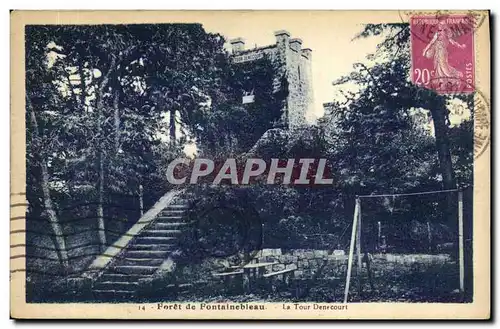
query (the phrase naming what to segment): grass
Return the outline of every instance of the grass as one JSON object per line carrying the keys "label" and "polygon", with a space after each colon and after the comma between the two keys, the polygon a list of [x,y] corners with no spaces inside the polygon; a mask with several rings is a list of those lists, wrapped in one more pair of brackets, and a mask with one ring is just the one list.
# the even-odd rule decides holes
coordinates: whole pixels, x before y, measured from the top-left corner
{"label": "grass", "polygon": [[[470,302],[471,293],[463,295],[459,293],[459,277],[457,264],[452,261],[441,263],[419,263],[403,264],[377,259],[371,262],[371,280],[365,265],[362,270],[361,279],[359,285],[356,269],[353,269],[349,297],[349,302],[395,302],[420,303],[424,302],[443,303],[451,303]],[[251,294],[243,294],[239,280],[234,280],[230,285],[213,282],[204,285],[203,290],[197,289],[173,298],[178,301],[223,302],[257,302],[261,301],[272,302],[343,302],[345,286],[345,266],[337,267],[326,265],[321,275],[314,279],[295,280],[291,287],[279,286],[274,290],[267,284],[262,284],[253,290]]]}
{"label": "grass", "polygon": [[[121,302],[250,302],[343,302],[345,286],[346,264],[337,265],[328,262],[316,278],[296,279],[288,287],[276,280],[273,288],[268,279],[254,286],[251,293],[243,293],[241,281],[236,279],[225,282],[211,277],[199,268],[193,268],[180,272],[177,281],[181,283],[195,283],[188,291],[178,292],[163,289],[167,283],[172,283],[172,277],[155,282],[141,298]],[[371,275],[369,276],[365,265],[362,270],[359,285],[356,266],[354,265],[349,295],[349,302],[393,302],[420,303],[424,302],[445,303],[471,302],[471,291],[466,291],[465,297],[458,292],[459,282],[458,266],[455,261],[398,263],[375,257],[370,263]],[[32,291],[32,302],[98,302],[89,295],[89,287],[60,284],[56,284],[57,288],[48,281],[42,285],[38,282]]]}

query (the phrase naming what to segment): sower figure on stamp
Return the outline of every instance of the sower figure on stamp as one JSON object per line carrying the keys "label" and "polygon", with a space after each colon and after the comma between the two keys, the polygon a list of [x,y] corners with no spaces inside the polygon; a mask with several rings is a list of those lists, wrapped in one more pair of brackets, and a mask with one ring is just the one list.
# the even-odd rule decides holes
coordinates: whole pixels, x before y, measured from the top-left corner
{"label": "sower figure on stamp", "polygon": [[458,70],[449,64],[448,49],[449,44],[461,49],[465,48],[465,44],[460,44],[453,39],[453,33],[445,21],[440,21],[438,25],[437,30],[432,39],[423,51],[423,56],[427,58],[433,58],[434,63],[435,77],[440,84],[441,85],[451,83],[457,83],[459,78],[463,78],[463,73]]}

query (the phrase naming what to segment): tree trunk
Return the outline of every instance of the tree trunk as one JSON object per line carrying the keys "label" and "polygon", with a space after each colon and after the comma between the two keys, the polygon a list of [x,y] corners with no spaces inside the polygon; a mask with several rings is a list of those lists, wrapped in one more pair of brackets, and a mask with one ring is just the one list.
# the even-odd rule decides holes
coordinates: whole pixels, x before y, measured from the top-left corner
{"label": "tree trunk", "polygon": [[433,119],[435,134],[436,142],[436,146],[438,154],[438,158],[443,179],[443,185],[444,189],[455,189],[456,186],[450,150],[450,145],[448,135],[448,128],[446,124],[446,119],[444,109],[437,109],[435,110],[431,110],[431,114]]}
{"label": "tree trunk", "polygon": [[99,233],[100,249],[101,253],[105,251],[107,246],[106,240],[106,236],[104,218],[104,157],[101,150],[99,153],[99,176],[98,197],[97,218]]}
{"label": "tree trunk", "polygon": [[27,106],[30,112],[30,119],[33,129],[33,139],[34,149],[38,154],[39,163],[41,170],[41,185],[43,196],[43,201],[48,217],[49,222],[54,233],[54,237],[55,245],[59,260],[65,269],[69,267],[67,251],[62,227],[53,206],[52,200],[50,195],[49,182],[49,177],[48,168],[41,149],[39,132],[38,131],[38,124],[34,110],[28,97],[26,97]]}
{"label": "tree trunk", "polygon": [[170,119],[169,128],[170,128],[169,132],[170,137],[170,141],[172,145],[176,145],[176,127],[175,116],[176,112],[175,109],[171,109],[170,114]]}
{"label": "tree trunk", "polygon": [[98,136],[99,136],[98,142],[101,145],[97,145],[98,153],[98,185],[97,192],[98,196],[97,211],[97,216],[98,232],[100,252],[103,253],[106,248],[106,236],[104,218],[104,153],[103,149],[105,141],[104,141],[102,128],[103,118],[103,103],[102,99],[103,95],[100,93],[97,109],[98,110],[97,125]]}
{"label": "tree trunk", "polygon": [[45,208],[47,212],[49,221],[55,236],[56,247],[59,259],[61,263],[64,268],[68,268],[69,266],[68,258],[64,235],[63,230],[53,206],[50,194],[49,185],[49,178],[48,169],[46,164],[42,159],[40,162],[42,180],[41,185],[43,193],[44,201]]}
{"label": "tree trunk", "polygon": [[[436,142],[436,147],[438,155],[438,159],[443,181],[443,189],[448,190],[457,188],[454,175],[450,150],[450,146],[448,134],[448,128],[446,121],[445,108],[439,108],[431,110],[431,113],[433,120]],[[445,198],[442,202],[441,208],[442,207],[446,222],[450,224],[452,228],[456,227],[456,197],[454,193],[447,193]]]}
{"label": "tree trunk", "polygon": [[97,132],[98,136],[97,143],[100,144],[95,146],[98,150],[98,194],[97,215],[98,233],[101,253],[104,252],[107,246],[104,218],[104,180],[105,176],[104,169],[105,153],[104,155],[105,140],[102,129],[104,105],[104,95],[105,91],[108,86],[111,74],[114,70],[116,65],[116,57],[112,57],[109,69],[103,77],[96,96],[97,122]]}
{"label": "tree trunk", "polygon": [[118,153],[120,148],[120,121],[119,100],[119,92],[115,90],[114,100],[113,98],[114,118],[115,139],[115,152]]}

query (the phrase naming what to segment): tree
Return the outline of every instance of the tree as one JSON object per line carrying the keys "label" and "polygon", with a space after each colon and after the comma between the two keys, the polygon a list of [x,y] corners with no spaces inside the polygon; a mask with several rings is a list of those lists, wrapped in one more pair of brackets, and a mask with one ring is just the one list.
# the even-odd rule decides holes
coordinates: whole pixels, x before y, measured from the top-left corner
{"label": "tree", "polygon": [[[161,112],[169,114],[169,133],[171,143],[176,143],[177,124],[192,129],[195,124],[195,119],[205,103],[216,101],[219,89],[223,89],[223,82],[221,75],[227,63],[227,54],[223,47],[224,39],[220,34],[206,33],[201,24],[167,24],[154,26],[133,26],[128,29],[146,39],[141,47],[142,55],[138,65],[143,66],[144,87],[144,93],[149,94],[152,100]],[[178,123],[176,117],[181,118]]]}
{"label": "tree", "polygon": [[[61,224],[54,207],[49,184],[48,153],[49,155],[51,146],[50,139],[46,138],[47,130],[45,125],[40,126],[38,122],[37,113],[41,113],[60,103],[60,98],[58,98],[54,87],[50,82],[51,76],[45,66],[36,61],[41,59],[43,64],[45,57],[45,45],[42,38],[40,41],[38,34],[33,34],[31,38],[27,37],[27,44],[26,57],[27,61],[26,88],[26,97],[27,169],[28,182],[38,182],[42,193],[41,199],[49,222],[53,231],[53,238],[59,260],[64,269],[68,268],[68,257],[66,243]],[[40,205],[37,201],[37,197],[33,192],[37,190],[27,188],[27,198],[32,206]],[[40,177],[31,177],[35,173],[39,173]],[[39,171],[35,170],[38,166]]]}
{"label": "tree", "polygon": [[[162,169],[161,133],[165,112],[181,112],[181,125],[188,127],[202,103],[217,93],[218,86],[223,83],[219,75],[219,63],[226,60],[222,37],[206,33],[199,24],[166,24],[160,25],[29,26],[26,30],[27,67],[27,102],[34,110],[27,109],[28,159],[28,180],[40,184],[40,189],[28,184],[28,197],[32,214],[46,214],[52,223],[59,250],[65,250],[62,223],[57,229],[58,217],[63,216],[63,222],[70,222],[67,227],[72,232],[79,227],[94,227],[87,219],[83,224],[73,224],[72,218],[86,218],[95,220],[101,252],[106,248],[112,235],[120,234],[126,227],[120,227],[117,233],[111,229],[118,218],[128,217],[132,223],[138,218],[125,207],[118,209],[107,205],[128,195],[136,195],[141,184],[147,182],[153,187],[145,192],[145,199],[152,203],[168,187]],[[170,122],[171,142],[175,141],[175,127]],[[174,145],[167,156],[172,156],[180,151]]]}
{"label": "tree", "polygon": [[[225,82],[212,97],[210,105],[200,111],[193,129],[193,133],[197,137],[201,149],[210,154],[222,153],[226,155],[240,154],[247,151],[270,129],[281,126],[282,112],[288,92],[286,77],[280,74],[278,61],[265,56],[257,60],[249,62],[231,64],[227,62],[222,71],[221,79]],[[253,103],[242,104],[243,95],[250,92],[253,96]]]}
{"label": "tree", "polygon": [[[351,129],[350,133],[366,134],[367,138],[361,143],[352,146],[349,152],[368,155],[372,151],[383,151],[386,147],[379,148],[380,138],[389,137],[394,133],[407,131],[409,122],[407,118],[414,117],[411,111],[420,110],[427,111],[432,119],[435,138],[435,147],[443,189],[453,189],[457,187],[451,152],[448,102],[454,97],[444,95],[440,95],[431,90],[425,89],[412,84],[409,80],[408,75],[410,71],[409,26],[405,24],[368,24],[355,38],[363,38],[373,36],[383,36],[383,40],[377,47],[376,52],[368,56],[369,64],[358,63],[354,65],[354,71],[333,83],[338,86],[350,82],[359,86],[359,90],[349,93],[344,93],[345,102],[335,102],[336,115],[340,116],[344,130]],[[401,158],[397,156],[400,152],[377,156],[391,166]],[[374,149],[367,147],[366,152],[359,149],[362,145],[373,146],[374,142],[378,148]],[[444,209],[452,209],[453,200],[449,199]],[[391,140],[387,140],[387,145],[391,145]],[[424,158],[422,164],[428,162]],[[370,175],[365,171],[363,175]],[[373,125],[370,129],[367,125]]]}
{"label": "tree", "polygon": [[[64,99],[64,104],[58,108],[65,111],[58,121],[53,122],[55,126],[62,126],[59,137],[62,145],[67,147],[76,142],[70,149],[74,150],[74,154],[68,154],[61,149],[54,152],[54,157],[63,163],[70,162],[75,170],[80,170],[84,168],[92,175],[93,169],[89,160],[95,159],[97,170],[97,213],[98,233],[101,251],[107,247],[106,230],[104,216],[105,173],[107,166],[107,158],[114,146],[118,146],[118,132],[117,128],[110,134],[106,127],[110,97],[117,101],[117,75],[119,66],[125,64],[135,44],[125,46],[127,34],[118,34],[107,26],[93,26],[82,28],[71,26],[52,28],[50,39],[43,40],[48,44],[53,43],[51,52],[57,57],[48,68],[55,73],[52,82],[60,88],[59,93]],[[115,144],[111,145],[109,136],[115,137]],[[71,175],[65,175],[67,179],[72,180]],[[89,182],[96,180],[89,177]]]}

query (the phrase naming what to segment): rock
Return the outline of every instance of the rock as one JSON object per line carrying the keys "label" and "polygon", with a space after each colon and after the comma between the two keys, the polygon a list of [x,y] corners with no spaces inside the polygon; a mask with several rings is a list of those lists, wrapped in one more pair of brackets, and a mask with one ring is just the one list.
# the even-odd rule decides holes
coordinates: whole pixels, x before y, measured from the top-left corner
{"label": "rock", "polygon": [[313,253],[314,257],[317,258],[322,258],[325,253],[327,253],[326,251],[322,250],[314,250]]}
{"label": "rock", "polygon": [[280,271],[285,269],[285,264],[277,264],[273,265],[273,271]]}
{"label": "rock", "polygon": [[314,258],[314,252],[312,251],[308,251],[304,252],[304,254],[307,259],[311,259]]}
{"label": "rock", "polygon": [[280,260],[285,264],[291,264],[293,261],[293,257],[290,255],[286,255],[282,256]]}
{"label": "rock", "polygon": [[333,255],[338,256],[343,256],[345,255],[345,251],[343,250],[337,250],[339,249],[333,251]]}
{"label": "rock", "polygon": [[279,257],[275,256],[266,256],[265,260],[263,261],[268,262],[275,262],[279,261]]}
{"label": "rock", "polygon": [[304,254],[305,250],[303,249],[297,249],[293,250],[292,254],[296,256],[300,256]]}
{"label": "rock", "polygon": [[313,259],[312,262],[312,267],[316,268],[321,266],[323,263],[322,259]]}
{"label": "rock", "polygon": [[260,253],[262,258],[269,256],[275,255],[274,254],[274,249],[262,249],[261,253]]}

